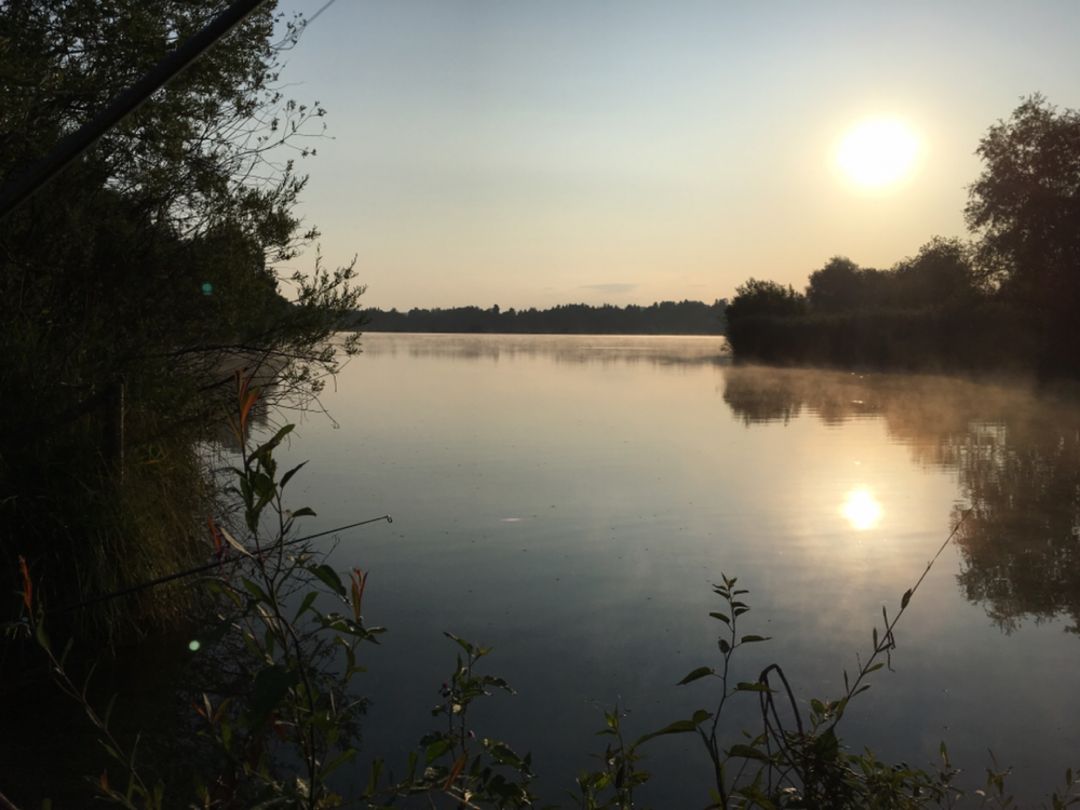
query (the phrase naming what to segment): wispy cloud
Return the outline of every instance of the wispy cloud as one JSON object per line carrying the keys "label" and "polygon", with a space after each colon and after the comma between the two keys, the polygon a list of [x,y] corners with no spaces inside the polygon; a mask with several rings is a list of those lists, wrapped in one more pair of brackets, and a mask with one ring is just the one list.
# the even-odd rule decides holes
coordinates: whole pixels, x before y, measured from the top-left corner
{"label": "wispy cloud", "polygon": [[604,293],[617,294],[627,293],[632,291],[641,285],[634,283],[600,283],[598,284],[590,284],[580,285],[580,288],[592,290]]}

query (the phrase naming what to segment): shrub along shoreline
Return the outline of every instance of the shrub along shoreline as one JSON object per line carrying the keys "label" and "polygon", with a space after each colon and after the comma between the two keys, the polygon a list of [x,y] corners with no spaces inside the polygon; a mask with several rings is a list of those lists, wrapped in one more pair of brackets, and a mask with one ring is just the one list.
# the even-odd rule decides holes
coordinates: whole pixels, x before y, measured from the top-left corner
{"label": "shrub along shoreline", "polygon": [[1040,340],[1029,316],[997,303],[989,302],[973,307],[923,310],[901,309],[873,309],[864,311],[824,313],[815,312],[792,316],[762,314],[739,319],[729,325],[728,338],[737,359],[780,365],[833,366],[927,372],[962,372],[1024,374],[1040,367]]}
{"label": "shrub along shoreline", "polygon": [[1034,372],[1041,378],[1080,378],[1080,343],[1075,334],[1080,309],[1080,110],[1059,110],[1037,94],[1023,100],[1009,118],[992,125],[975,150],[984,163],[982,173],[971,186],[964,214],[972,239],[934,237],[916,253],[885,270],[860,266],[847,257],[836,256],[810,275],[805,293],[769,280],[748,279],[726,309],[728,338],[736,357],[772,363],[879,367],[927,371]]}

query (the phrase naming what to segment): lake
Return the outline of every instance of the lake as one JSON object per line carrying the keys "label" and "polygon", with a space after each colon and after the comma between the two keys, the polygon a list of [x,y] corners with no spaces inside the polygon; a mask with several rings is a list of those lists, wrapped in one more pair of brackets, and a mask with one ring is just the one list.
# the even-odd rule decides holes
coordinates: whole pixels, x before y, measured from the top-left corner
{"label": "lake", "polygon": [[[844,679],[872,649],[871,633],[884,605],[893,613],[966,509],[973,510],[928,574],[898,628],[891,668],[877,672],[840,727],[844,741],[857,750],[867,744],[886,760],[930,764],[944,739],[970,787],[980,782],[992,750],[1001,764],[1014,766],[1013,791],[1029,799],[1059,786],[1065,766],[1080,766],[1080,635],[1080,408],[1075,400],[1036,395],[1030,388],[941,377],[757,368],[732,365],[722,338],[409,335],[367,334],[357,355],[321,398],[331,418],[308,413],[283,457],[312,461],[290,487],[291,505],[314,507],[313,532],[388,512],[395,522],[344,533],[332,553],[333,565],[369,570],[365,618],[390,628],[381,647],[369,647],[361,688],[371,699],[364,746],[402,768],[406,753],[433,722],[429,711],[453,665],[455,649],[443,630],[495,648],[486,669],[511,681],[519,694],[493,697],[473,715],[477,732],[532,752],[542,795],[558,802],[602,744],[600,709],[619,703],[632,734],[644,733],[716,703],[716,690],[706,682],[675,686],[691,669],[719,663],[713,584],[726,572],[752,591],[740,631],[772,636],[736,658],[738,677],[752,680],[767,663],[781,663],[802,702],[841,695]],[[647,797],[660,807],[705,805],[709,764],[690,738],[664,738],[653,742],[644,766],[655,774]],[[730,716],[734,728],[755,723],[750,704]]]}

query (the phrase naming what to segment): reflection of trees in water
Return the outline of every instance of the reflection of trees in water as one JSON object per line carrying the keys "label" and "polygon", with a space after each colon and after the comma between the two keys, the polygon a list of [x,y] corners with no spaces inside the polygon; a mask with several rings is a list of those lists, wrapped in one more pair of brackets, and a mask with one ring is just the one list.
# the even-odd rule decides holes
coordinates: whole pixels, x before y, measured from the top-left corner
{"label": "reflection of trees in water", "polygon": [[959,581],[969,599],[983,603],[992,619],[1007,632],[1017,628],[1022,616],[1032,616],[1039,620],[1063,613],[1072,617],[1075,632],[1080,621],[1080,423],[1074,412],[1071,422],[1046,419],[1036,430],[1003,430],[995,443],[985,443],[982,452],[969,452],[961,469],[961,480],[973,510],[956,538],[965,559]]}
{"label": "reflection of trees in water", "polygon": [[730,362],[730,351],[723,337],[687,337],[604,335],[555,335],[413,334],[371,333],[364,335],[363,354],[374,356],[399,354],[414,358],[437,358],[498,361],[502,359],[529,358],[548,358],[557,363],[606,365],[642,362],[660,366],[693,366],[725,364]]}
{"label": "reflection of trees in water", "polygon": [[[999,386],[947,378],[745,367],[732,367],[726,370],[724,400],[745,424],[789,420],[805,409],[830,425],[863,417],[882,418],[891,437],[908,446],[920,464],[956,469],[963,497],[973,510],[955,538],[963,559],[958,581],[967,599],[983,604],[992,620],[1007,633],[1018,627],[1024,616],[1040,621],[1067,614],[1080,629],[1080,400],[1069,396],[1038,396],[1029,388]],[[952,516],[958,520],[962,510],[958,507]]]}
{"label": "reflection of trees in water", "polygon": [[799,415],[803,404],[802,398],[793,391],[785,371],[773,377],[770,372],[754,373],[743,367],[732,367],[725,376],[724,400],[745,425],[782,421],[786,424]]}

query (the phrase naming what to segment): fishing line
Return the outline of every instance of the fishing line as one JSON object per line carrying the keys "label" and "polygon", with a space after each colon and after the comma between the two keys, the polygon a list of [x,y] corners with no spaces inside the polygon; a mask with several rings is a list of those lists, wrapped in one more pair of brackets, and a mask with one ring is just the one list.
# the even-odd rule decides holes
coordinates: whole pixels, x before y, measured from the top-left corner
{"label": "fishing line", "polygon": [[[337,1],[335,0],[328,0],[312,15],[304,19],[292,34],[271,47],[277,51],[284,51],[291,50],[297,43],[300,37],[307,28],[313,22],[331,6]],[[290,44],[285,45],[286,41]]]}
{"label": "fishing line", "polygon": [[[200,566],[176,572],[151,580],[136,584],[120,590],[92,597],[70,605],[46,611],[53,614],[69,612],[92,605],[109,601],[214,569],[230,563],[242,562],[245,556],[230,558],[222,558]],[[258,551],[245,549],[247,556],[253,558],[263,556],[273,551],[350,529],[382,521],[392,523],[392,517],[387,514],[286,541],[275,543]]]}

